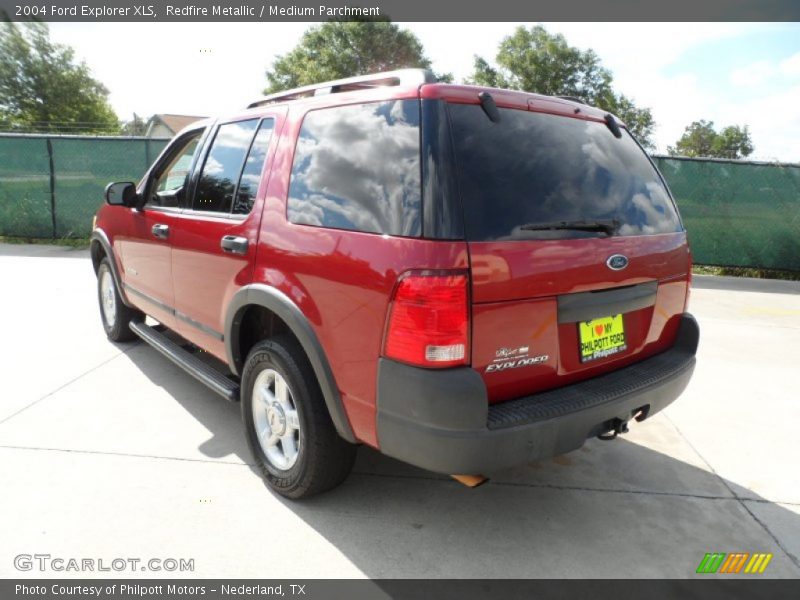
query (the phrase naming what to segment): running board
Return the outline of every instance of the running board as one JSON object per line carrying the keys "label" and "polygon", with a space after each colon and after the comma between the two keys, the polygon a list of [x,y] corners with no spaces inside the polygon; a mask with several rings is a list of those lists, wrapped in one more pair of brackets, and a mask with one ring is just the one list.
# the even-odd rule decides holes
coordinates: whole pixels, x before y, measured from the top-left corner
{"label": "running board", "polygon": [[153,328],[141,322],[131,322],[129,325],[131,330],[144,341],[157,350],[189,374],[229,401],[239,401],[239,385],[226,377],[219,371],[208,365]]}

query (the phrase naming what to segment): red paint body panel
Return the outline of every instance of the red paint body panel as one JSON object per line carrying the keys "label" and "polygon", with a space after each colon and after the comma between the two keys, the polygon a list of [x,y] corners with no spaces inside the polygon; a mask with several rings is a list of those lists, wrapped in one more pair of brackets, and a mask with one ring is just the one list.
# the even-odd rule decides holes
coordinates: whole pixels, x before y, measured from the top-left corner
{"label": "red paint body panel", "polygon": [[[689,268],[689,256],[685,236],[683,232],[661,235],[563,240],[549,240],[469,243],[473,267],[473,298],[476,303],[492,302],[543,296],[550,296],[633,284],[687,275]],[[619,252],[629,258],[629,266],[622,271],[612,271],[605,266],[606,258]]]}
{"label": "red paint body panel", "polygon": [[361,441],[377,447],[375,427],[375,404],[378,358],[380,354],[390,297],[399,275],[412,269],[463,269],[468,267],[467,243],[404,238],[291,224],[286,219],[286,203],[294,144],[304,113],[298,111],[290,114],[287,128],[290,133],[284,136],[276,155],[262,219],[254,280],[276,287],[294,301],[312,325],[328,358],[353,430]]}
{"label": "red paint body panel", "polygon": [[[256,243],[259,218],[249,218],[243,221],[239,221],[202,215],[182,215],[177,218],[172,237],[172,262],[175,310],[223,336],[226,309],[232,297],[240,287],[251,282],[255,252],[251,249],[246,256],[233,255],[223,252],[220,246],[220,239],[226,235],[242,236]],[[175,331],[222,360],[226,360],[224,340],[178,318]]]}
{"label": "red paint body panel", "polygon": [[[689,258],[684,232],[649,236],[477,243],[469,243],[473,271],[473,366],[482,374],[493,403],[564,385],[607,372],[663,350],[674,342],[678,317],[683,313],[689,266]],[[655,306],[624,314],[627,348],[624,352],[589,363],[580,363],[579,351],[577,323],[557,323],[557,296],[566,294],[634,285],[655,280],[660,281]],[[548,360],[537,365],[490,373],[485,371],[495,358],[498,348],[530,347],[529,356],[548,355]],[[630,262],[623,271],[612,271],[605,266],[606,257],[618,253],[626,255]]]}
{"label": "red paint body panel", "polygon": [[454,103],[471,104],[479,104],[478,94],[483,91],[489,91],[498,107],[520,109],[546,113],[580,119],[603,121],[606,113],[596,108],[564,99],[517,91],[487,88],[465,85],[441,85],[434,84],[422,86],[419,96],[424,99],[439,99]]}
{"label": "red paint body panel", "polygon": [[123,282],[142,292],[158,303],[128,292],[130,301],[171,329],[176,326],[175,316],[162,305],[172,306],[174,299],[172,280],[171,247],[169,241],[155,238],[152,234],[152,227],[157,224],[173,226],[175,218],[175,214],[133,210],[128,208],[103,205],[97,215],[97,222],[107,234],[118,259],[118,264]]}

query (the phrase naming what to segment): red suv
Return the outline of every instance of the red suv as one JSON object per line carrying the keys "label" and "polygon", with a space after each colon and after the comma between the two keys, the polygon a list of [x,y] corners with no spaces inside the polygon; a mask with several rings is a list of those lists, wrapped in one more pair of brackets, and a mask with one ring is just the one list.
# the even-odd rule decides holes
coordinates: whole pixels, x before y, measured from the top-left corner
{"label": "red suv", "polygon": [[685,231],[664,180],[623,124],[613,116],[574,100],[505,90],[436,83],[429,71],[407,70],[330,82],[269,96],[228,117],[193,124],[172,140],[139,184],[110,183],[93,232],[91,254],[97,275],[103,324],[111,341],[140,337],[229,401],[240,400],[247,441],[273,490],[296,499],[334,487],[346,477],[361,443],[419,467],[446,474],[478,475],[577,449],[591,436],[613,436],[664,408],[682,392],[692,375],[700,330],[686,311],[692,264]]}

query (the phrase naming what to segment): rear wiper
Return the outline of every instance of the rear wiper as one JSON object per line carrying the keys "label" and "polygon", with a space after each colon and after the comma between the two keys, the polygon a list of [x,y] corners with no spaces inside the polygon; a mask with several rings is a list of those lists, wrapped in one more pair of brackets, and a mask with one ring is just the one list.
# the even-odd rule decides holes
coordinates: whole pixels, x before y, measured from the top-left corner
{"label": "rear wiper", "polygon": [[572,230],[594,232],[601,232],[610,236],[615,234],[619,227],[619,222],[616,218],[609,220],[577,221],[565,221],[545,223],[534,223],[523,225],[519,228],[528,231],[567,230]]}

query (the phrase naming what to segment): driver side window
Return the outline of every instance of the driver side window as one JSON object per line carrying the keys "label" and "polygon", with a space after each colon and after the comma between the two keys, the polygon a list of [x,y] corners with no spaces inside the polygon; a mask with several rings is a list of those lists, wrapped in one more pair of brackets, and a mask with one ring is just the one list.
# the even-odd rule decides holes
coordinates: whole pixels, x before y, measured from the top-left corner
{"label": "driver side window", "polygon": [[178,207],[182,204],[185,187],[193,159],[198,147],[202,130],[184,139],[183,143],[179,143],[167,159],[166,163],[154,180],[151,189],[150,197],[147,202],[147,206]]}

